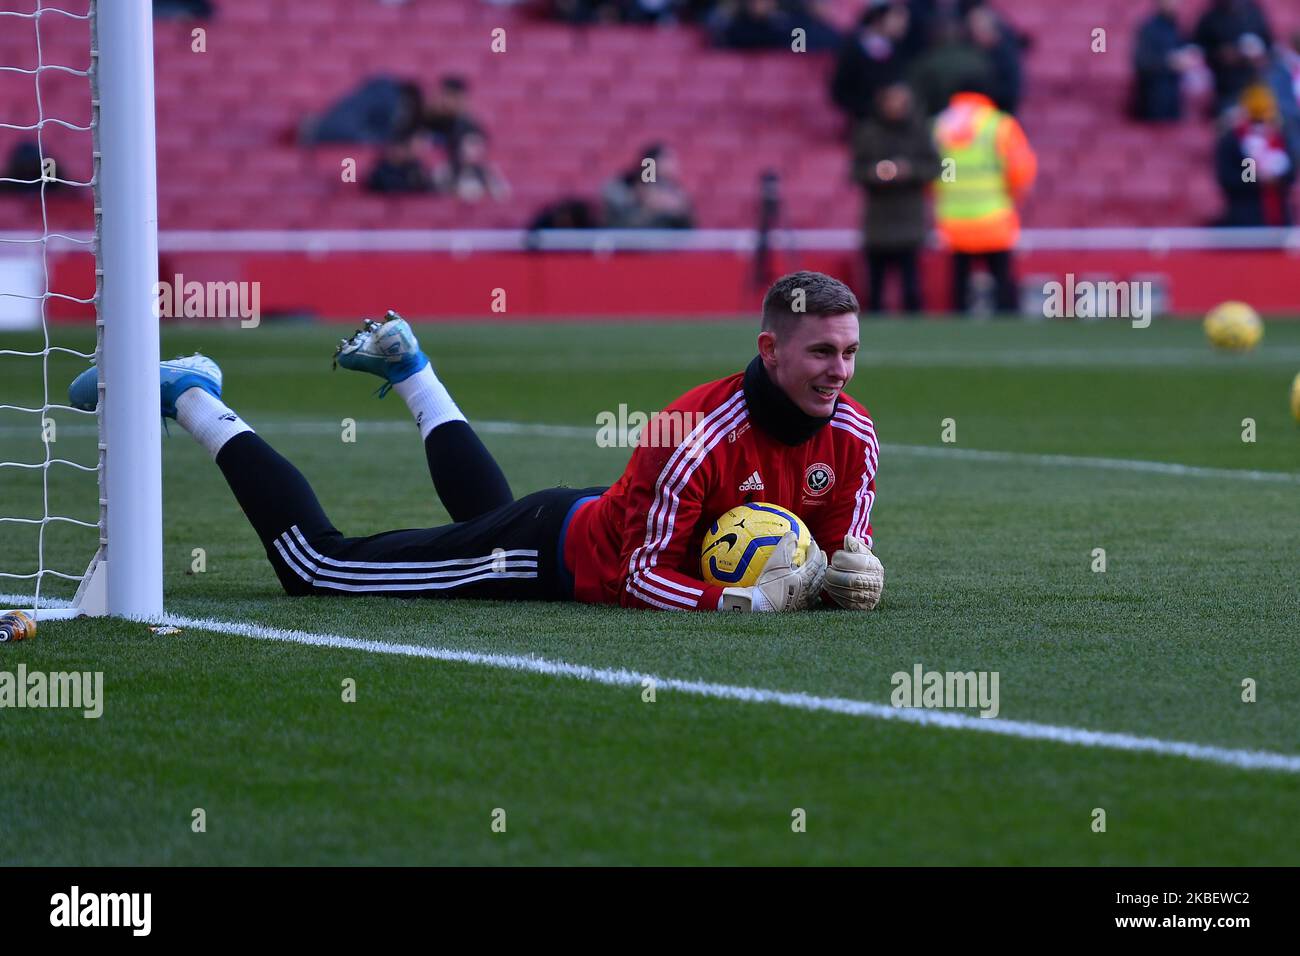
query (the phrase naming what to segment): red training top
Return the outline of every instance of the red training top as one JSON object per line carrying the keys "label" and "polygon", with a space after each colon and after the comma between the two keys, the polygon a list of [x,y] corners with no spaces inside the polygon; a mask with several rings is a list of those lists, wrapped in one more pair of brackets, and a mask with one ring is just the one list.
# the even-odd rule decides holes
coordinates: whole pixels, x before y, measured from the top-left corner
{"label": "red training top", "polygon": [[671,610],[716,610],[723,590],[699,579],[699,563],[703,537],[710,523],[730,509],[745,502],[768,502],[788,509],[803,519],[827,557],[843,547],[843,537],[848,533],[872,546],[870,515],[874,499],[878,449],[873,423],[864,406],[841,392],[832,420],[799,445],[786,445],[753,423],[743,389],[743,372],[693,388],[653,418],[643,430],[622,478],[600,497],[583,505],[570,521],[563,557],[574,577],[576,601]]}

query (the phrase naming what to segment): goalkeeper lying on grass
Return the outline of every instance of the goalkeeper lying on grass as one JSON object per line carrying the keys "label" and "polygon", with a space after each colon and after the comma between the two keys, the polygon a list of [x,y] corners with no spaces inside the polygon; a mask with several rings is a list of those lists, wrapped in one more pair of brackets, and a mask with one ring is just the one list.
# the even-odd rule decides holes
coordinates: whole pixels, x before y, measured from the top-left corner
{"label": "goalkeeper lying on grass", "polygon": [[[406,401],[420,429],[435,490],[455,523],[438,528],[388,531],[363,537],[347,537],[330,523],[306,479],[221,400],[221,369],[201,354],[161,363],[162,415],[174,418],[212,454],[262,543],[284,589],[291,595],[357,594],[420,597],[562,600],[675,610],[785,611],[811,607],[825,598],[846,609],[871,610],[883,590],[883,568],[869,548],[878,446],[867,410],[842,392],[853,374],[858,345],[858,303],[847,286],[821,273],[798,272],[776,281],[764,299],[758,355],[742,373],[695,387],[664,412],[693,423],[675,442],[640,442],[620,480],[610,488],[554,488],[515,500],[502,472],[438,378],[407,323],[392,312],[383,324],[368,322],[335,354],[338,366],[378,375]],[[715,517],[746,501],[769,501],[802,516],[814,539],[803,562],[792,567],[795,535],[786,535],[753,587],[718,587],[696,578],[702,535]],[[70,386],[71,405],[92,410],[97,402],[97,373],[91,368]],[[642,436],[663,433],[652,420]]]}

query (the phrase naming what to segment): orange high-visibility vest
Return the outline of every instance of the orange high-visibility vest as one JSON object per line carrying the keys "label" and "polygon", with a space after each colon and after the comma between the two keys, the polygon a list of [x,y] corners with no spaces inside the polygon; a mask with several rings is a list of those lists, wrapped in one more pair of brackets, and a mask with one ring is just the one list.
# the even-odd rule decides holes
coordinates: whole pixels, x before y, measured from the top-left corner
{"label": "orange high-visibility vest", "polygon": [[954,96],[948,108],[935,121],[935,140],[945,167],[936,185],[936,221],[942,236],[955,251],[969,253],[1011,250],[1019,237],[1020,223],[1014,203],[1036,177],[1036,158],[1016,120],[998,110],[986,96],[963,93]]}

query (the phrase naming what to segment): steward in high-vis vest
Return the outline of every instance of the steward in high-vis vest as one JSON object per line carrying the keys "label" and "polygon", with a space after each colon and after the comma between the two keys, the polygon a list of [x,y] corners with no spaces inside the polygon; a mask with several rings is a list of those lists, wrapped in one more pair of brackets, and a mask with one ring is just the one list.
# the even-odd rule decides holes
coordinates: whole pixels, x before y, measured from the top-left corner
{"label": "steward in high-vis vest", "polygon": [[1019,238],[1020,222],[1016,207],[1036,178],[1037,160],[1018,121],[998,109],[974,79],[953,96],[947,108],[935,119],[935,139],[944,170],[936,184],[935,216],[939,232],[953,252],[953,307],[961,313],[970,310],[969,282],[974,260],[983,258],[996,283],[998,312],[1014,312],[1018,309],[1016,289],[1011,266],[1011,252]]}

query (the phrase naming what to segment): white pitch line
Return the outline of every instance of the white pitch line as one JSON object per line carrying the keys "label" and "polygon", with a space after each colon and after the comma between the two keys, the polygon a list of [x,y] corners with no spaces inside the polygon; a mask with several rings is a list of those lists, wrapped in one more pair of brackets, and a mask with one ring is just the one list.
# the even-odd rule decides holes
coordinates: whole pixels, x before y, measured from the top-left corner
{"label": "white pitch line", "polygon": [[[972,449],[919,445],[886,443],[881,446],[882,453],[919,457],[942,458],[980,462],[1017,464],[1046,467],[1087,468],[1155,474],[1167,476],[1289,484],[1300,484],[1300,473],[1207,467],[1157,461]],[[485,434],[517,435],[594,441],[599,430],[595,423],[590,426],[581,426],[502,421],[473,422],[474,429]],[[267,435],[337,435],[341,430],[336,423],[313,420],[272,420],[254,425],[256,430]],[[381,420],[358,422],[359,433],[392,434],[416,434],[415,423]],[[65,426],[62,434],[88,436],[98,434],[94,426]],[[33,430],[9,426],[0,428],[0,437],[35,435]]]}
{"label": "white pitch line", "polygon": [[164,622],[177,627],[211,631],[259,639],[470,664],[520,672],[575,679],[615,687],[644,687],[646,681],[654,681],[654,687],[709,698],[759,704],[770,704],[812,712],[822,712],[1052,742],[1074,746],[1091,747],[1174,756],[1246,769],[1300,773],[1300,755],[1236,749],[1080,728],[992,718],[988,719],[941,711],[891,707],[880,703],[751,687],[665,677],[624,669],[600,668],[531,656],[480,652],[385,642],[173,615],[167,615]]}
{"label": "white pitch line", "polygon": [[1218,468],[1143,460],[1117,459],[1057,454],[1027,453],[939,447],[935,446],[883,444],[882,453],[891,452],[918,457],[953,458],[961,460],[1099,469],[1140,472],[1185,477],[1287,483],[1300,483],[1300,473]]}
{"label": "white pitch line", "polygon": [[[1159,474],[1168,476],[1300,484],[1300,473],[1218,468],[1143,460],[970,449],[906,444],[884,443],[881,453],[985,462],[1025,464],[1052,467],[1089,468]],[[591,427],[503,421],[482,421],[473,423],[475,429],[486,434],[521,435],[594,441],[598,429],[594,422]],[[273,422],[258,430],[273,434],[338,434],[339,426],[333,423],[305,421],[301,422]],[[379,421],[359,423],[358,430],[385,433],[414,433],[414,423]]]}
{"label": "white pitch line", "polygon": [[[1087,468],[1153,473],[1171,476],[1287,483],[1300,483],[1300,473],[1218,468],[1142,460],[1116,459],[1097,457],[981,450],[905,444],[883,443],[880,448],[882,453],[988,462],[1025,464],[1054,467]],[[561,426],[511,422],[489,421],[474,424],[475,428],[486,433],[505,434],[533,434],[581,439],[594,439],[596,427]]]}
{"label": "white pitch line", "polygon": [[[600,668],[531,656],[491,653],[376,641],[178,615],[166,615],[162,621],[173,626],[265,640],[477,665],[534,674],[583,680],[609,686],[642,688],[649,679],[655,687],[708,698],[760,704],[771,704],[807,711],[895,721],[916,725],[985,733],[1078,746],[1175,756],[1244,769],[1300,773],[1300,755],[1237,749],[1127,734],[996,718],[986,719],[943,711],[893,707],[874,702],[664,677],[625,669]],[[21,606],[31,595],[0,594],[0,605]],[[66,600],[48,599],[49,606],[70,607]]]}

